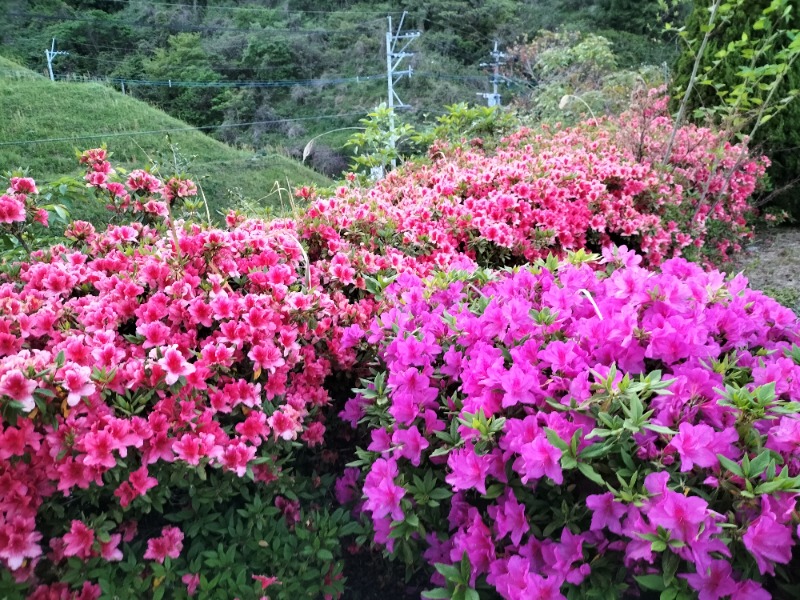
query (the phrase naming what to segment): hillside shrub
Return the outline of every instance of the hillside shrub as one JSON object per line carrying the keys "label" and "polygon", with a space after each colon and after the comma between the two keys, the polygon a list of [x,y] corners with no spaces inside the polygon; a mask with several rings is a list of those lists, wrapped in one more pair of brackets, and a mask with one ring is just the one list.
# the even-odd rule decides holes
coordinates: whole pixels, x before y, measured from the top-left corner
{"label": "hillside shrub", "polygon": [[333,196],[316,200],[309,208],[299,233],[310,242],[312,256],[348,251],[358,264],[374,262],[373,254],[390,255],[398,249],[403,256],[398,261],[415,269],[441,267],[466,256],[482,266],[496,267],[523,263],[553,253],[558,255],[585,247],[597,250],[611,243],[624,244],[641,252],[646,264],[657,265],[667,258],[683,255],[700,262],[722,262],[752,234],[746,219],[751,211],[748,203],[768,162],[757,157],[738,162],[744,147],[725,142],[712,130],[689,125],[680,129],[669,164],[660,164],[673,125],[666,111],[666,99],[657,91],[642,95],[636,108],[617,119],[592,120],[570,129],[544,128],[538,132],[523,130],[505,138],[495,150],[485,152],[476,139],[471,147],[432,145],[428,161],[408,164],[370,187],[342,186]]}
{"label": "hillside shrub", "polygon": [[622,248],[604,251],[603,271],[589,266],[595,257],[575,253],[565,262],[549,260],[503,272],[453,272],[425,279],[404,273],[384,291],[389,308],[351,343],[379,347],[379,362],[341,416],[362,430],[368,443],[340,485],[365,501],[358,505],[372,525],[374,539],[413,566],[421,554],[435,570],[428,598],[594,598],[636,597],[653,590],[665,598],[768,598],[780,583],[796,584],[797,500],[800,496],[800,423],[797,400],[800,389],[800,338],[794,313],[748,287],[742,275],[728,281],[717,271],[706,272],[683,259],[669,259],[652,273],[638,266],[642,258]]}
{"label": "hillside shrub", "polygon": [[[709,38],[703,59],[698,83],[688,101],[688,107],[694,111],[696,120],[712,118],[717,122],[723,121],[733,106],[737,107],[740,121],[750,122],[749,129],[764,105],[768,106],[767,118],[762,118],[753,143],[761,147],[771,160],[769,175],[777,194],[769,197],[775,202],[774,209],[787,209],[796,219],[800,214],[800,205],[797,201],[797,173],[800,167],[796,150],[800,143],[800,102],[796,99],[800,84],[800,62],[789,57],[788,50],[797,48],[796,36],[800,30],[800,14],[791,2],[767,0],[744,0],[740,2],[728,3]],[[693,10],[686,20],[682,34],[689,43],[674,65],[676,91],[685,90],[689,83],[698,48],[706,30],[712,1],[704,0],[694,3]],[[772,87],[777,80],[780,84],[771,96]]]}

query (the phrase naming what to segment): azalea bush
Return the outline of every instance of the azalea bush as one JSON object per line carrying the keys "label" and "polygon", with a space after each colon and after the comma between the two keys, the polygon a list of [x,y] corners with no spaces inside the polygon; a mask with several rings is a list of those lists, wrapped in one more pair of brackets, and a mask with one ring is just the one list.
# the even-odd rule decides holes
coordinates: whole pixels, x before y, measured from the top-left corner
{"label": "azalea bush", "polygon": [[0,184],[7,183],[6,193],[0,195],[0,261],[5,261],[22,258],[31,251],[31,241],[53,242],[55,236],[48,229],[51,221],[62,226],[69,223],[69,215],[63,203],[62,186],[47,186],[41,191],[32,177],[27,177],[24,171],[9,172],[6,177],[0,176]]}
{"label": "azalea bush", "polygon": [[666,100],[659,93],[643,94],[634,110],[617,119],[593,120],[571,129],[522,130],[510,136],[490,151],[459,145],[434,144],[429,151],[430,161],[405,165],[371,187],[343,185],[330,197],[317,199],[309,208],[300,232],[320,258],[343,249],[368,266],[375,259],[370,255],[399,253],[413,258],[411,269],[441,268],[464,256],[490,267],[519,264],[542,257],[587,247],[597,250],[611,243],[625,244],[641,252],[646,264],[657,265],[667,258],[684,255],[694,260],[719,263],[752,235],[747,220],[751,212],[748,202],[763,175],[766,161],[759,158],[739,160],[746,147],[724,143],[713,131],[693,126],[681,127],[668,164],[660,163],[672,130],[672,120],[666,113]]}
{"label": "azalea bush", "polygon": [[605,251],[601,262],[581,251],[560,263],[553,258],[507,271],[450,272],[425,279],[404,273],[384,291],[389,307],[367,329],[351,334],[351,344],[379,347],[379,363],[340,415],[367,438],[338,487],[342,500],[357,500],[379,543],[413,568],[422,554],[435,574],[427,598],[615,598],[656,591],[663,598],[766,598],[783,584],[797,587],[792,552],[798,538],[800,483],[800,335],[795,314],[761,293],[748,289],[742,275],[728,281],[717,271],[706,272],[682,259],[667,259],[656,272],[640,268],[641,257],[623,248]]}
{"label": "azalea bush", "polygon": [[[738,161],[746,146],[720,147],[712,131],[681,128],[669,161],[658,162],[671,127],[658,94],[642,97],[636,119],[595,121],[567,130],[520,131],[486,151],[479,140],[431,147],[429,160],[405,166],[366,190],[353,174],[326,198],[305,187],[296,194],[311,204],[304,215],[267,222],[230,211],[221,227],[212,226],[198,187],[186,175],[115,169],[105,147],[83,151],[81,194],[103,203],[111,223],[103,229],[81,219],[70,223],[57,243],[28,244],[55,213],[49,190],[24,177],[12,179],[0,202],[0,230],[23,247],[0,271],[0,596],[42,598],[148,597],[339,598],[344,590],[344,546],[379,544],[417,568],[421,555],[437,572],[431,597],[555,597],[657,590],[672,598],[713,588],[744,598],[780,583],[795,540],[797,369],[797,325],[792,313],[756,292],[675,256],[686,255],[708,267],[749,235],[747,201],[764,169],[761,159]],[[610,250],[625,241],[641,254]]]}
{"label": "azalea bush", "polygon": [[258,597],[268,581],[272,597],[335,596],[341,591],[340,539],[348,520],[344,512],[330,512],[325,461],[320,460],[330,397],[322,384],[334,369],[347,370],[356,356],[340,343],[346,327],[369,320],[374,300],[350,302],[334,283],[325,287],[287,223],[229,220],[229,230],[205,228],[174,219],[176,200],[194,189],[190,181],[162,181],[146,171],[133,172],[117,186],[109,179],[106,157],[100,149],[85,154],[91,167],[86,179],[120,211],[145,212],[143,221],[96,231],[90,223],[76,221],[63,233],[66,243],[38,251],[0,276],[0,553],[0,559],[16,583],[44,598],[68,584],[88,582],[87,595],[123,589],[169,597],[198,593]]}

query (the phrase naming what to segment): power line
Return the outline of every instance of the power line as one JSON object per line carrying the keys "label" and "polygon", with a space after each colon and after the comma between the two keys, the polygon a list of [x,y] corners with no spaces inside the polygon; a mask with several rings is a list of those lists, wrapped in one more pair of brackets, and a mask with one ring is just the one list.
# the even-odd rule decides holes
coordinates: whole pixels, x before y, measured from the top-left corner
{"label": "power line", "polygon": [[[113,83],[153,87],[165,87],[176,88],[180,87],[227,88],[263,88],[294,87],[298,86],[317,87],[328,85],[337,85],[347,83],[358,83],[385,78],[383,74],[334,78],[326,79],[288,80],[260,81],[192,81],[170,80],[150,80],[114,77],[93,77],[83,78],[84,81],[104,83]],[[80,81],[82,78],[72,78],[68,76],[60,76],[56,78],[63,81]]]}
{"label": "power line", "polygon": [[[372,74],[344,77],[296,80],[248,81],[198,81],[176,80],[152,80],[118,77],[64,75],[54,77],[58,80],[68,82],[113,83],[120,84],[159,87],[199,87],[222,88],[260,88],[304,86],[317,87],[350,83],[358,83],[385,79],[385,74]],[[457,75],[420,71],[413,71],[416,76],[436,79],[460,81],[486,81],[488,76],[474,75]],[[30,74],[31,71],[4,69],[0,69],[0,73],[21,74]]]}
{"label": "power line", "polygon": [[178,128],[168,128],[155,130],[99,133],[93,134],[84,134],[77,136],[28,140],[21,140],[9,142],[0,142],[0,147],[17,146],[22,145],[84,140],[101,138],[128,137],[142,135],[150,135],[163,133],[184,132],[214,129],[221,129],[257,125],[276,124],[280,123],[341,118],[352,116],[365,115],[362,111],[329,115],[278,119],[216,125]]}
{"label": "power line", "polygon": [[[80,83],[81,82],[134,85],[153,87],[167,87],[238,88],[251,89],[255,88],[306,87],[321,87],[329,85],[339,85],[351,83],[360,83],[384,79],[385,75],[381,74],[319,79],[259,81],[196,81],[174,80],[151,80],[117,77],[61,75],[54,78],[59,81]],[[485,75],[458,75],[421,71],[414,71],[414,75],[419,77],[433,79],[470,82],[484,82],[489,78]],[[6,69],[0,69],[0,73],[7,73],[13,75],[23,75],[40,74],[30,71]],[[509,83],[525,83],[518,80],[503,77],[503,80]]]}
{"label": "power line", "polygon": [[[270,71],[286,69],[287,65],[260,66],[256,67],[237,66],[233,64],[211,63],[205,63],[200,66],[208,67],[217,71]],[[91,62],[101,63],[107,65],[115,65],[130,64],[130,62],[124,59],[112,59],[104,55],[87,56],[77,55],[78,58]],[[136,48],[114,48],[120,52],[127,52],[136,51]],[[67,44],[68,46],[74,44],[80,44],[77,42],[72,42]],[[83,46],[92,46],[88,44],[80,43]],[[149,57],[144,60],[151,60]]]}

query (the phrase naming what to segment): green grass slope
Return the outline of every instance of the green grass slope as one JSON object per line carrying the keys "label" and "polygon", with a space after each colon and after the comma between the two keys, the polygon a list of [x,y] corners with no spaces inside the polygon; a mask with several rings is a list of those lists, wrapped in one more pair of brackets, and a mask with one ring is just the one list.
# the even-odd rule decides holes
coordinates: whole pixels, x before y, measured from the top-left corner
{"label": "green grass slope", "polygon": [[144,103],[100,84],[54,82],[0,56],[0,173],[26,166],[32,176],[43,182],[72,174],[80,174],[74,150],[96,147],[104,143],[113,154],[112,162],[125,168],[142,167],[150,160],[172,160],[171,144],[177,147],[180,157],[190,159],[189,173],[201,182],[212,213],[223,211],[241,198],[247,199],[251,205],[281,207],[280,193],[273,192],[277,182],[284,188],[307,184],[328,185],[331,180],[282,155],[260,156],[230,147],[196,130],[183,131],[190,126]]}

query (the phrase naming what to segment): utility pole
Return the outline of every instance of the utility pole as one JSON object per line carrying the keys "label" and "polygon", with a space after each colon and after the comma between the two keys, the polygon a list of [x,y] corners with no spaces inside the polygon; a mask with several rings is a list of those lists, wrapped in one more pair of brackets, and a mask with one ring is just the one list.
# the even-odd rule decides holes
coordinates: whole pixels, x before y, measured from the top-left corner
{"label": "utility pole", "polygon": [[45,50],[48,66],[48,70],[51,81],[55,80],[53,71],[52,66],[52,62],[55,57],[59,55],[68,55],[70,52],[62,51],[55,51],[55,38],[53,38],[50,50]]}
{"label": "utility pole", "polygon": [[[394,111],[395,107],[405,109],[408,105],[401,100],[394,89],[395,85],[406,75],[410,78],[414,71],[410,65],[407,70],[397,70],[404,58],[410,58],[414,54],[404,51],[412,42],[421,35],[419,31],[412,31],[405,33],[401,33],[404,20],[407,12],[403,11],[396,33],[393,29],[391,15],[387,16],[388,24],[386,35],[386,55],[387,77],[388,106],[390,113],[390,145],[393,150],[396,144]],[[400,49],[396,50],[397,45],[400,40],[405,40],[404,44]],[[392,158],[392,166],[396,167],[396,160]]]}
{"label": "utility pole", "polygon": [[507,55],[498,49],[498,42],[494,41],[494,50],[490,53],[494,61],[491,63],[481,63],[480,67],[492,67],[493,73],[491,81],[493,88],[492,93],[479,93],[478,95],[486,99],[489,107],[497,106],[501,106],[501,97],[498,91],[498,85],[502,79],[499,72],[499,68],[503,65],[502,59],[505,59]]}

